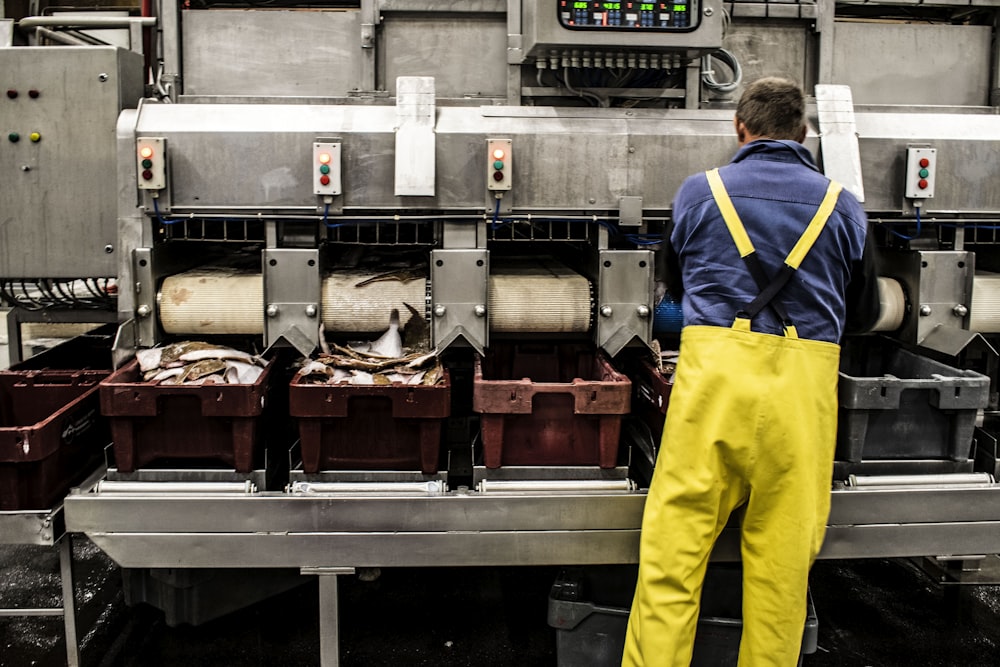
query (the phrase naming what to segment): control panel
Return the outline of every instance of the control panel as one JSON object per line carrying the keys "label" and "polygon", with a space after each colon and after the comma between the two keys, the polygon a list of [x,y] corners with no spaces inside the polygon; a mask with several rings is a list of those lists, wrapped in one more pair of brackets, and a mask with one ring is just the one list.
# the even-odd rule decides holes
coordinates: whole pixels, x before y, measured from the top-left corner
{"label": "control panel", "polygon": [[312,166],[314,194],[324,196],[338,195],[342,193],[341,176],[341,144],[336,142],[324,142],[318,141],[313,143],[313,162]]}
{"label": "control panel", "polygon": [[700,14],[698,10],[699,0],[683,0],[644,2],[637,0],[558,0],[559,6],[558,14],[560,25],[568,29],[607,30],[634,29],[673,32],[694,30],[697,26]]}
{"label": "control panel", "polygon": [[936,149],[928,147],[908,147],[906,158],[906,180],[904,197],[911,199],[919,199],[934,198],[934,193],[936,162]]}
{"label": "control panel", "polygon": [[512,139],[487,139],[487,164],[486,174],[487,190],[492,191],[510,191],[512,187],[513,162],[512,157]]}
{"label": "control panel", "polygon": [[166,186],[166,139],[157,137],[139,137],[136,142],[137,176],[137,185],[140,190],[163,190]]}

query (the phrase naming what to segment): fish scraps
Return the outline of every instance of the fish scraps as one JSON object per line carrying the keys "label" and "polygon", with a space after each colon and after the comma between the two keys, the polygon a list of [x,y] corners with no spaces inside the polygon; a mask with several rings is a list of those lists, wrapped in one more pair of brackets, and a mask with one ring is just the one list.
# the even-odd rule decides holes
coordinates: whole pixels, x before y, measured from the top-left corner
{"label": "fish scraps", "polygon": [[427,353],[413,353],[398,357],[391,357],[332,344],[330,353],[321,353],[313,360],[304,360],[298,374],[302,383],[309,384],[390,385],[396,384],[434,386],[444,378],[444,370],[435,352]]}
{"label": "fish scraps", "polygon": [[183,341],[160,347],[136,350],[136,356],[144,382],[164,385],[253,384],[258,380],[267,362],[260,358],[230,347],[195,341]]}

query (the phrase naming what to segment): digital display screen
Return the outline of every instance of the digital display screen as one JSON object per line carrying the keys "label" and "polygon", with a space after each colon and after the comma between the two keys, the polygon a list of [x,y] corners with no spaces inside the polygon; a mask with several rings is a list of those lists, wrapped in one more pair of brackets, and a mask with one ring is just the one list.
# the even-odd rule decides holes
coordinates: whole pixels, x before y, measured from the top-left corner
{"label": "digital display screen", "polygon": [[676,0],[651,2],[641,2],[629,0],[614,1],[600,0],[557,0],[560,25],[570,29],[687,31],[694,29],[698,24],[698,0],[690,0],[681,3]]}

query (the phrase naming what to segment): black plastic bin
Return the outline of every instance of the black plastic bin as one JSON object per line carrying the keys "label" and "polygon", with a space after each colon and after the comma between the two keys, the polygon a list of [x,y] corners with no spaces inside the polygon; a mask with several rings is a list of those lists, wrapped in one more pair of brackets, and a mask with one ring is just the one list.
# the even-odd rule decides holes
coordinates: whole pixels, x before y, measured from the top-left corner
{"label": "black plastic bin", "polygon": [[839,420],[836,456],[837,461],[860,462],[864,460],[933,460],[966,461],[970,460],[977,410],[987,407],[989,396],[989,378],[977,372],[958,369],[902,348],[898,343],[884,339],[878,344],[846,348],[842,354],[839,384]]}
{"label": "black plastic bin", "polygon": [[[636,565],[601,566],[564,568],[560,572],[549,595],[548,624],[556,629],[557,667],[618,667],[621,663],[627,622],[637,575]],[[739,565],[711,565],[706,576],[691,667],[736,667],[742,631],[742,574]],[[810,595],[803,636],[802,655],[813,653],[817,649],[818,621]]]}

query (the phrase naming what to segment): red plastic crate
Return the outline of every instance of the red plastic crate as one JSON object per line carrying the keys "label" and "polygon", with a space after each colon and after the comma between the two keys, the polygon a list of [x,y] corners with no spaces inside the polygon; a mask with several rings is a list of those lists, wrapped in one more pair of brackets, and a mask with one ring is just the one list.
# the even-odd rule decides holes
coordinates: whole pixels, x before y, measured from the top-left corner
{"label": "red plastic crate", "polygon": [[473,408],[481,417],[484,462],[487,468],[498,468],[502,466],[597,465],[602,468],[614,468],[617,462],[622,415],[630,411],[631,381],[614,369],[603,353],[585,345],[565,344],[523,344],[495,346],[485,358],[476,356],[473,391]]}
{"label": "red plastic crate", "polygon": [[656,369],[650,361],[642,360],[639,364],[634,380],[635,394],[635,413],[649,428],[656,442],[658,442],[663,429],[671,391],[673,384],[671,380]]}
{"label": "red plastic crate", "polygon": [[388,385],[327,385],[303,384],[301,376],[295,375],[289,387],[290,415],[298,420],[303,469],[305,473],[315,473],[321,470],[419,470],[424,474],[433,474],[439,471],[441,455],[441,433],[443,420],[450,416],[451,386],[449,373],[445,370],[442,380],[434,386],[396,384]]}
{"label": "red plastic crate", "polygon": [[72,486],[97,469],[103,460],[103,450],[109,440],[107,424],[100,414],[97,385],[110,371],[44,369],[40,370],[0,372],[0,510],[48,509],[63,498]]}
{"label": "red plastic crate", "polygon": [[212,460],[231,465],[239,473],[252,472],[257,461],[261,429],[259,422],[265,406],[267,387],[273,364],[268,364],[254,384],[162,385],[142,382],[137,360],[133,360],[100,383],[100,405],[102,414],[109,418],[117,468],[120,472],[132,472],[157,460],[166,458]]}

